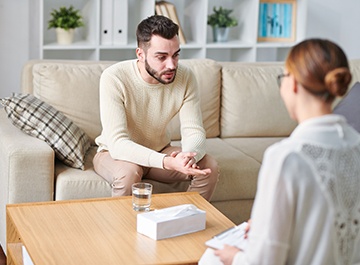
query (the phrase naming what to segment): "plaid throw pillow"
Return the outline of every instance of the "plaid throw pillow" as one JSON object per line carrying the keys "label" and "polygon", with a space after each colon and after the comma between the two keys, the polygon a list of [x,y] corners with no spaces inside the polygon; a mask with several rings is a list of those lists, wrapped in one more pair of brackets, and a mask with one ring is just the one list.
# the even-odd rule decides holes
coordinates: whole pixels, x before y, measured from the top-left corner
{"label": "plaid throw pillow", "polygon": [[65,163],[66,165],[84,170],[84,165],[85,155],[90,146],[90,142],[88,137],[83,130],[76,125],[62,113],[51,106],[30,94],[24,95],[19,94],[12,97],[4,98],[0,100],[9,118],[13,124],[27,134],[38,138],[46,142],[54,151],[57,158]]}

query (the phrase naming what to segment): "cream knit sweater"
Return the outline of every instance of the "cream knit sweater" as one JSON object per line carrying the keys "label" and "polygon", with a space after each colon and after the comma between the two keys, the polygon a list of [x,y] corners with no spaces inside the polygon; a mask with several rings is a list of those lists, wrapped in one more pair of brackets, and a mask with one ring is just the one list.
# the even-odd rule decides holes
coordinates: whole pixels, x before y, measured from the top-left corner
{"label": "cream knit sweater", "polygon": [[178,112],[181,124],[182,150],[197,152],[196,161],[200,160],[205,154],[205,132],[202,123],[199,94],[195,77],[190,70],[179,64],[175,80],[170,84],[149,84],[142,79],[137,67],[136,60],[129,60],[112,65],[103,72],[100,81],[100,108],[102,128],[102,134],[96,138],[96,142],[99,147],[97,151],[108,150],[114,159],[124,160],[148,167],[163,168],[163,159],[165,155],[159,152],[171,142],[171,136],[167,128],[168,123]]}

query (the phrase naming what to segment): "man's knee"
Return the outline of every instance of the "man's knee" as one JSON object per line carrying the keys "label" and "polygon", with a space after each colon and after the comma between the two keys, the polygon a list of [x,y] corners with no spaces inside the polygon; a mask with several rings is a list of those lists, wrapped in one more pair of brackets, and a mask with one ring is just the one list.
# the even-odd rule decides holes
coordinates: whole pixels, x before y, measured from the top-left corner
{"label": "man's knee", "polygon": [[118,196],[126,196],[131,195],[132,191],[131,190],[132,184],[136,183],[141,181],[143,173],[143,171],[141,167],[137,167],[130,170],[119,170],[113,177],[113,182],[111,183],[112,191],[112,195],[113,197]]}
{"label": "man's knee", "polygon": [[214,158],[211,156],[206,154],[203,158],[203,159],[199,161],[198,166],[199,164],[200,168],[207,168],[211,169],[211,173],[210,176],[213,182],[217,182],[218,181],[219,173],[219,167],[218,163],[215,158]]}

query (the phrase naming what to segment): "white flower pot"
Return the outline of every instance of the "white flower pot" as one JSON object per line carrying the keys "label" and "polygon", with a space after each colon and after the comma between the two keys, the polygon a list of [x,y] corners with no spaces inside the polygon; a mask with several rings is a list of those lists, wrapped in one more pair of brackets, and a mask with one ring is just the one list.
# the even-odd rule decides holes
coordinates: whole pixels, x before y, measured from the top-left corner
{"label": "white flower pot", "polygon": [[74,29],[65,30],[62,28],[56,28],[57,40],[58,44],[64,45],[68,45],[72,43],[74,38]]}

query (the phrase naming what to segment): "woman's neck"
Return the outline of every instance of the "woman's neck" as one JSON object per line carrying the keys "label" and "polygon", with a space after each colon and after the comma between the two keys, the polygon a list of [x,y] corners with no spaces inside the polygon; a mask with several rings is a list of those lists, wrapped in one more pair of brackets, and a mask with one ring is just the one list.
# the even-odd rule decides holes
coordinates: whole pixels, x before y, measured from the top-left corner
{"label": "woman's neck", "polygon": [[300,123],[308,119],[325,115],[331,114],[332,110],[331,103],[325,102],[320,99],[316,98],[312,98],[302,102],[298,107],[297,115],[297,119],[298,123]]}

